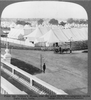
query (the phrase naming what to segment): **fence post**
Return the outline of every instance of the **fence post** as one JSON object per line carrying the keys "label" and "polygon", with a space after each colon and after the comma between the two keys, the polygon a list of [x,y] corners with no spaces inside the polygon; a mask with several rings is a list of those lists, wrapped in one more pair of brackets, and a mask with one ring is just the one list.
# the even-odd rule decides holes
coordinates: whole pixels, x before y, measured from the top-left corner
{"label": "fence post", "polygon": [[30,77],[30,84],[32,87],[32,79]]}
{"label": "fence post", "polygon": [[6,53],[4,55],[4,60],[8,62],[9,63],[11,63],[11,54],[9,53],[9,49],[6,48],[5,51]]}
{"label": "fence post", "polygon": [[14,76],[14,69],[12,67],[12,73]]}

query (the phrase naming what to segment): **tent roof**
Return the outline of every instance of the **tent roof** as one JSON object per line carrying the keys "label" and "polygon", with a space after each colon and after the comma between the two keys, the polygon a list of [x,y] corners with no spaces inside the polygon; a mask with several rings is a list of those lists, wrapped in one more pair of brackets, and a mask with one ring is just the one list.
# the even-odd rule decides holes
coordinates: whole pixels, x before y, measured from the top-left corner
{"label": "tent roof", "polygon": [[19,24],[15,26],[17,27],[14,27],[20,29],[24,27],[25,26]]}
{"label": "tent roof", "polygon": [[24,29],[31,29],[30,25],[26,25],[25,24]]}
{"label": "tent roof", "polygon": [[33,32],[28,35],[27,35],[24,37],[31,38],[35,38],[33,39],[41,37],[43,34],[38,27],[33,31]]}
{"label": "tent roof", "polygon": [[72,32],[71,33],[70,29],[62,29],[62,30],[64,34],[67,38],[69,40],[73,37]]}
{"label": "tent roof", "polygon": [[60,42],[60,41],[55,34],[52,29],[49,31],[41,37],[39,38],[45,42],[50,43]]}
{"label": "tent roof", "polygon": [[50,27],[40,26],[39,28],[43,34],[47,33],[50,29]]}
{"label": "tent roof", "polygon": [[71,31],[72,32],[74,36],[72,38],[76,41],[86,40],[87,39],[87,35],[85,31],[86,30],[80,29],[82,30],[81,32],[79,28],[72,28]]}
{"label": "tent roof", "polygon": [[11,28],[11,29],[8,35],[9,38],[13,38],[18,39],[18,37],[21,35],[19,34],[24,35],[24,30],[23,29],[19,29]]}
{"label": "tent roof", "polygon": [[88,28],[79,28],[79,33],[83,35],[82,36],[84,37],[84,40],[87,40],[88,38]]}
{"label": "tent roof", "polygon": [[[45,37],[46,40],[46,36],[49,40],[50,37],[50,41],[49,42],[54,40],[51,39],[55,37],[60,40],[58,41],[61,42],[69,42],[70,40],[70,39],[74,41],[81,41],[89,39],[88,38],[88,29],[84,27],[82,28],[78,28],[64,29],[59,28],[61,27],[56,27],[51,29],[50,27],[46,27],[40,26],[42,27],[38,27],[32,32],[29,33],[31,34],[24,36],[26,37],[30,39],[30,40],[34,40],[35,38],[40,38],[38,41],[45,41],[43,40],[42,39],[44,38],[41,39],[40,36],[41,38],[42,36]],[[52,34],[54,35],[52,37],[51,33]],[[57,39],[56,41],[58,42]],[[46,35],[47,34],[49,35]],[[51,35],[51,38],[50,36]]]}
{"label": "tent roof", "polygon": [[68,38],[66,37],[61,28],[60,28],[53,29],[54,32],[58,38],[59,38],[60,42],[69,42]]}

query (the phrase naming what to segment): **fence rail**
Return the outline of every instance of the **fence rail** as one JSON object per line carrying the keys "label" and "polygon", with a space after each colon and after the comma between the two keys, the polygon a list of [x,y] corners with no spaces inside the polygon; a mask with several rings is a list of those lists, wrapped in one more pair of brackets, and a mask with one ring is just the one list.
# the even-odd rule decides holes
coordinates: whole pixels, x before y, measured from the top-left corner
{"label": "fence rail", "polygon": [[57,89],[57,88],[41,80],[34,76],[33,76],[30,74],[26,72],[11,64],[7,62],[2,59],[1,60],[1,66],[2,64],[1,68],[4,69],[8,70],[11,74],[12,72],[12,75],[16,75],[17,76],[21,79],[23,79],[26,83],[27,81],[28,85],[36,88],[39,89],[40,92],[41,90],[42,94],[55,95],[67,95],[67,93],[66,93],[62,90],[61,89]]}

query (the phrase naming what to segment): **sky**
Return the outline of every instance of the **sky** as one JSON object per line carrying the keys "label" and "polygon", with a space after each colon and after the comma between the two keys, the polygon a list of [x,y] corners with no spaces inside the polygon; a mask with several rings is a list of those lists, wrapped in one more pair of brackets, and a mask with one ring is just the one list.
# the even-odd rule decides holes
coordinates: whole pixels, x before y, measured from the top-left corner
{"label": "sky", "polygon": [[10,5],[9,5],[4,9],[2,13],[1,18],[61,18],[65,19],[70,18],[87,19],[88,19],[88,17],[85,9],[81,6],[77,4],[73,3],[53,1],[30,1],[28,2],[22,2],[14,3]]}

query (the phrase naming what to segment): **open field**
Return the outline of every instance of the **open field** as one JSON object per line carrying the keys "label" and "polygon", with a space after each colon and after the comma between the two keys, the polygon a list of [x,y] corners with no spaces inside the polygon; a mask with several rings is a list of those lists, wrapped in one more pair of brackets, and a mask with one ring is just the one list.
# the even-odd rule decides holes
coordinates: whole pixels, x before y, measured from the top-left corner
{"label": "open field", "polygon": [[[41,73],[35,74],[35,76],[48,83],[58,88],[63,90],[69,94],[83,94],[87,93],[87,86],[88,76],[87,78],[88,74],[87,73],[88,65],[87,63],[88,57],[87,53],[82,53],[78,51],[79,52],[74,52],[71,54],[54,54],[53,51],[46,51],[30,50],[23,50],[11,49],[12,58],[14,58],[24,62],[26,62],[26,64],[35,66],[36,67],[40,69],[40,56],[41,54],[43,58],[42,61],[43,62],[47,63],[46,64],[47,70],[46,68],[46,73]],[[4,54],[4,49],[1,49],[1,53]]]}

